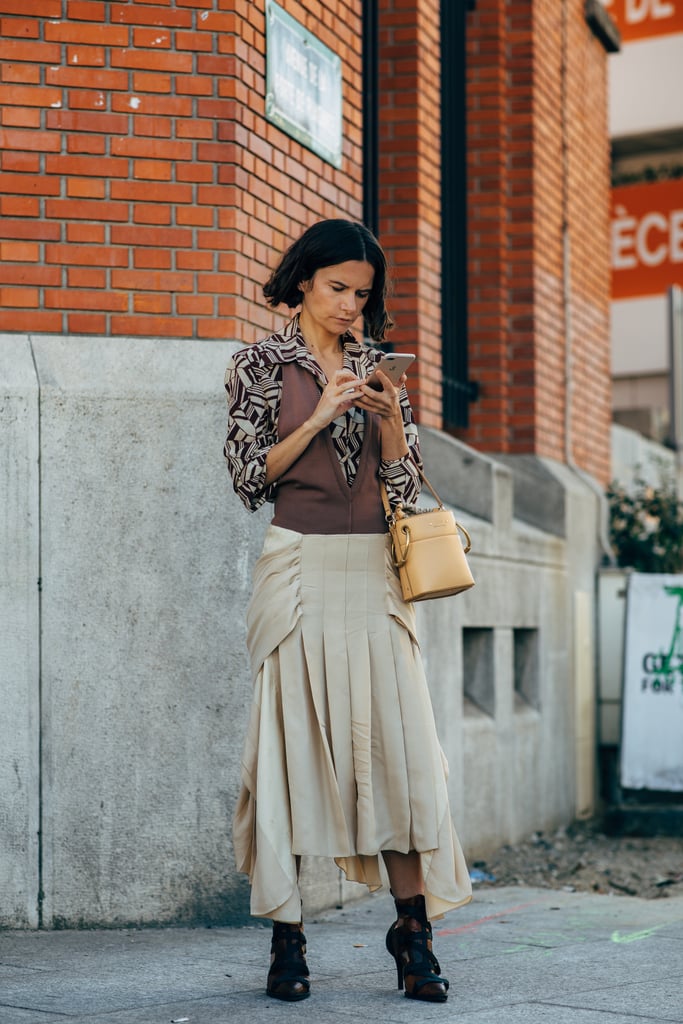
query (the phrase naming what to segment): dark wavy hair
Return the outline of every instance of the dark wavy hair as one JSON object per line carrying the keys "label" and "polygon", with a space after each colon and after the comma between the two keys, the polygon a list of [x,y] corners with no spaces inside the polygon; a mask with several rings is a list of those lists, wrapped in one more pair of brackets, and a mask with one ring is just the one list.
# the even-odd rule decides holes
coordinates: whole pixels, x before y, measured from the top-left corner
{"label": "dark wavy hair", "polygon": [[319,269],[350,261],[367,261],[374,269],[373,284],[363,311],[368,333],[374,341],[381,342],[394,324],[386,309],[385,302],[389,284],[386,257],[377,239],[363,224],[344,219],[328,219],[312,225],[285,253],[263,288],[264,297],[272,308],[285,303],[291,310],[302,303],[303,295],[300,286],[301,282],[310,281]]}

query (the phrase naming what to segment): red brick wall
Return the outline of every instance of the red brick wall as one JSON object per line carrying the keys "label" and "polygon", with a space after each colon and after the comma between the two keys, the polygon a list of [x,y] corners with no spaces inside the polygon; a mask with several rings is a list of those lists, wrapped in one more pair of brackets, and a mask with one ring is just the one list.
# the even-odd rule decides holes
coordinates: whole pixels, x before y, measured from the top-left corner
{"label": "red brick wall", "polygon": [[[468,20],[467,64],[468,68],[468,225],[469,343],[470,377],[479,383],[479,400],[470,406],[470,428],[465,437],[483,450],[506,452],[509,448],[511,386],[510,373],[511,359],[509,313],[510,235],[519,236],[519,224],[524,225],[529,211],[513,225],[509,221],[508,208],[513,188],[508,179],[515,176],[515,204],[519,207],[530,187],[530,162],[523,147],[512,157],[513,140],[508,137],[508,30],[505,0],[483,0]],[[518,242],[515,253],[520,282],[525,268]]]}
{"label": "red brick wall", "polygon": [[[256,340],[283,319],[265,308],[260,288],[282,249],[310,223],[325,216],[362,217],[361,0],[280,0],[287,11],[342,57],[345,160],[339,171],[265,121],[265,0],[138,0],[104,3],[94,0],[0,0],[0,330]],[[568,219],[571,248],[571,457],[601,481],[609,475],[608,209],[609,167],[605,52],[585,24],[583,0],[480,0],[468,18],[470,375],[481,386],[464,439],[486,452],[535,453],[564,462],[567,358],[563,296],[563,221]],[[395,347],[419,353],[411,391],[420,422],[440,427],[440,315],[439,0],[379,0],[381,109],[380,236],[394,270]],[[565,97],[562,74],[564,2],[569,41]]]}
{"label": "red brick wall", "polygon": [[[609,301],[608,231],[609,173],[606,54],[585,23],[583,0],[567,0],[567,76],[563,87],[563,0],[520,0],[512,6],[501,0],[479,0],[471,17],[468,49],[470,262],[470,376],[481,384],[481,399],[471,407],[471,427],[462,436],[476,447],[492,452],[531,453],[565,462],[567,438],[565,427],[568,364],[571,377],[570,458],[601,481],[609,479],[609,427],[611,416],[608,319]],[[564,290],[563,226],[566,219],[569,231],[571,353],[567,360]],[[563,129],[562,107],[568,114]]]}
{"label": "red brick wall", "polygon": [[[572,227],[573,343],[572,353],[574,384],[572,399],[572,452],[577,464],[603,482],[611,478],[610,447],[609,443],[612,418],[610,323],[610,196],[611,162],[607,101],[600,100],[608,95],[608,67],[601,44],[590,34],[581,52],[584,57],[569,64],[569,90],[570,127],[569,148],[569,175],[573,186],[569,195],[569,220]],[[570,25],[570,49],[583,41],[583,27],[576,18]]]}
{"label": "red brick wall", "polygon": [[359,219],[362,215],[360,0],[282,0],[283,7],[341,56],[344,70],[344,166],[339,172],[264,120],[265,24],[263,0],[139,0],[103,3],[98,0],[0,0],[0,121],[2,245],[0,275],[0,330],[254,340],[283,318],[265,311],[260,289],[278,252],[307,225],[324,216],[344,215]]}
{"label": "red brick wall", "polygon": [[380,237],[392,266],[395,289],[390,306],[398,324],[389,337],[397,351],[412,351],[420,355],[415,371],[411,373],[411,398],[419,422],[434,427],[441,427],[440,186],[440,91],[439,0],[380,0]]}

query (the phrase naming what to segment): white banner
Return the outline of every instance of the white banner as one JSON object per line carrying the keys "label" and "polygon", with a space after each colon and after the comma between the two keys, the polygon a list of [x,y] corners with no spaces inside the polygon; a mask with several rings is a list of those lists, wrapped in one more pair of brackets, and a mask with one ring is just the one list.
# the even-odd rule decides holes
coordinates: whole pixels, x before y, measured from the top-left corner
{"label": "white banner", "polygon": [[627,596],[623,696],[623,713],[621,755],[621,785],[625,788],[661,791],[683,791],[683,575],[674,575],[633,573],[629,577]]}

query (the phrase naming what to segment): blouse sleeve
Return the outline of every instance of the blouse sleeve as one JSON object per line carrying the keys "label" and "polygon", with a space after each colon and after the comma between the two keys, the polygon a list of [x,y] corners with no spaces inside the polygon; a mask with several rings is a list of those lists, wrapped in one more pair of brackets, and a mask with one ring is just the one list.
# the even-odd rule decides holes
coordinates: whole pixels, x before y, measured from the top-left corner
{"label": "blouse sleeve", "polygon": [[274,382],[264,367],[244,358],[243,353],[237,352],[228,365],[225,376],[228,410],[228,427],[224,453],[235,491],[248,510],[255,511],[267,501],[274,500],[274,484],[266,485],[266,458],[272,446],[277,442],[276,419],[273,406],[276,400]]}
{"label": "blouse sleeve", "polygon": [[386,486],[388,498],[392,508],[398,504],[413,505],[417,502],[421,488],[420,470],[422,465],[417,428],[414,422],[412,412],[405,386],[401,391],[400,400],[405,435],[409,450],[408,454],[397,459],[380,461],[380,477]]}

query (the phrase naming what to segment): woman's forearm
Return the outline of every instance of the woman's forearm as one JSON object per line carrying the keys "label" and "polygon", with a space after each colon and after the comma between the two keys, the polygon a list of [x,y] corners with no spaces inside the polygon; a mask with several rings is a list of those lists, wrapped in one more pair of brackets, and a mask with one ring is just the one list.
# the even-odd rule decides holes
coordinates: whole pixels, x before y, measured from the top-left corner
{"label": "woman's forearm", "polygon": [[280,478],[303,453],[319,431],[318,427],[307,420],[284,439],[273,446],[266,457],[266,475],[265,482],[267,486]]}
{"label": "woman's forearm", "polygon": [[401,458],[409,453],[409,448],[406,440],[401,412],[396,415],[382,419],[381,432],[381,457],[386,460],[393,460]]}

